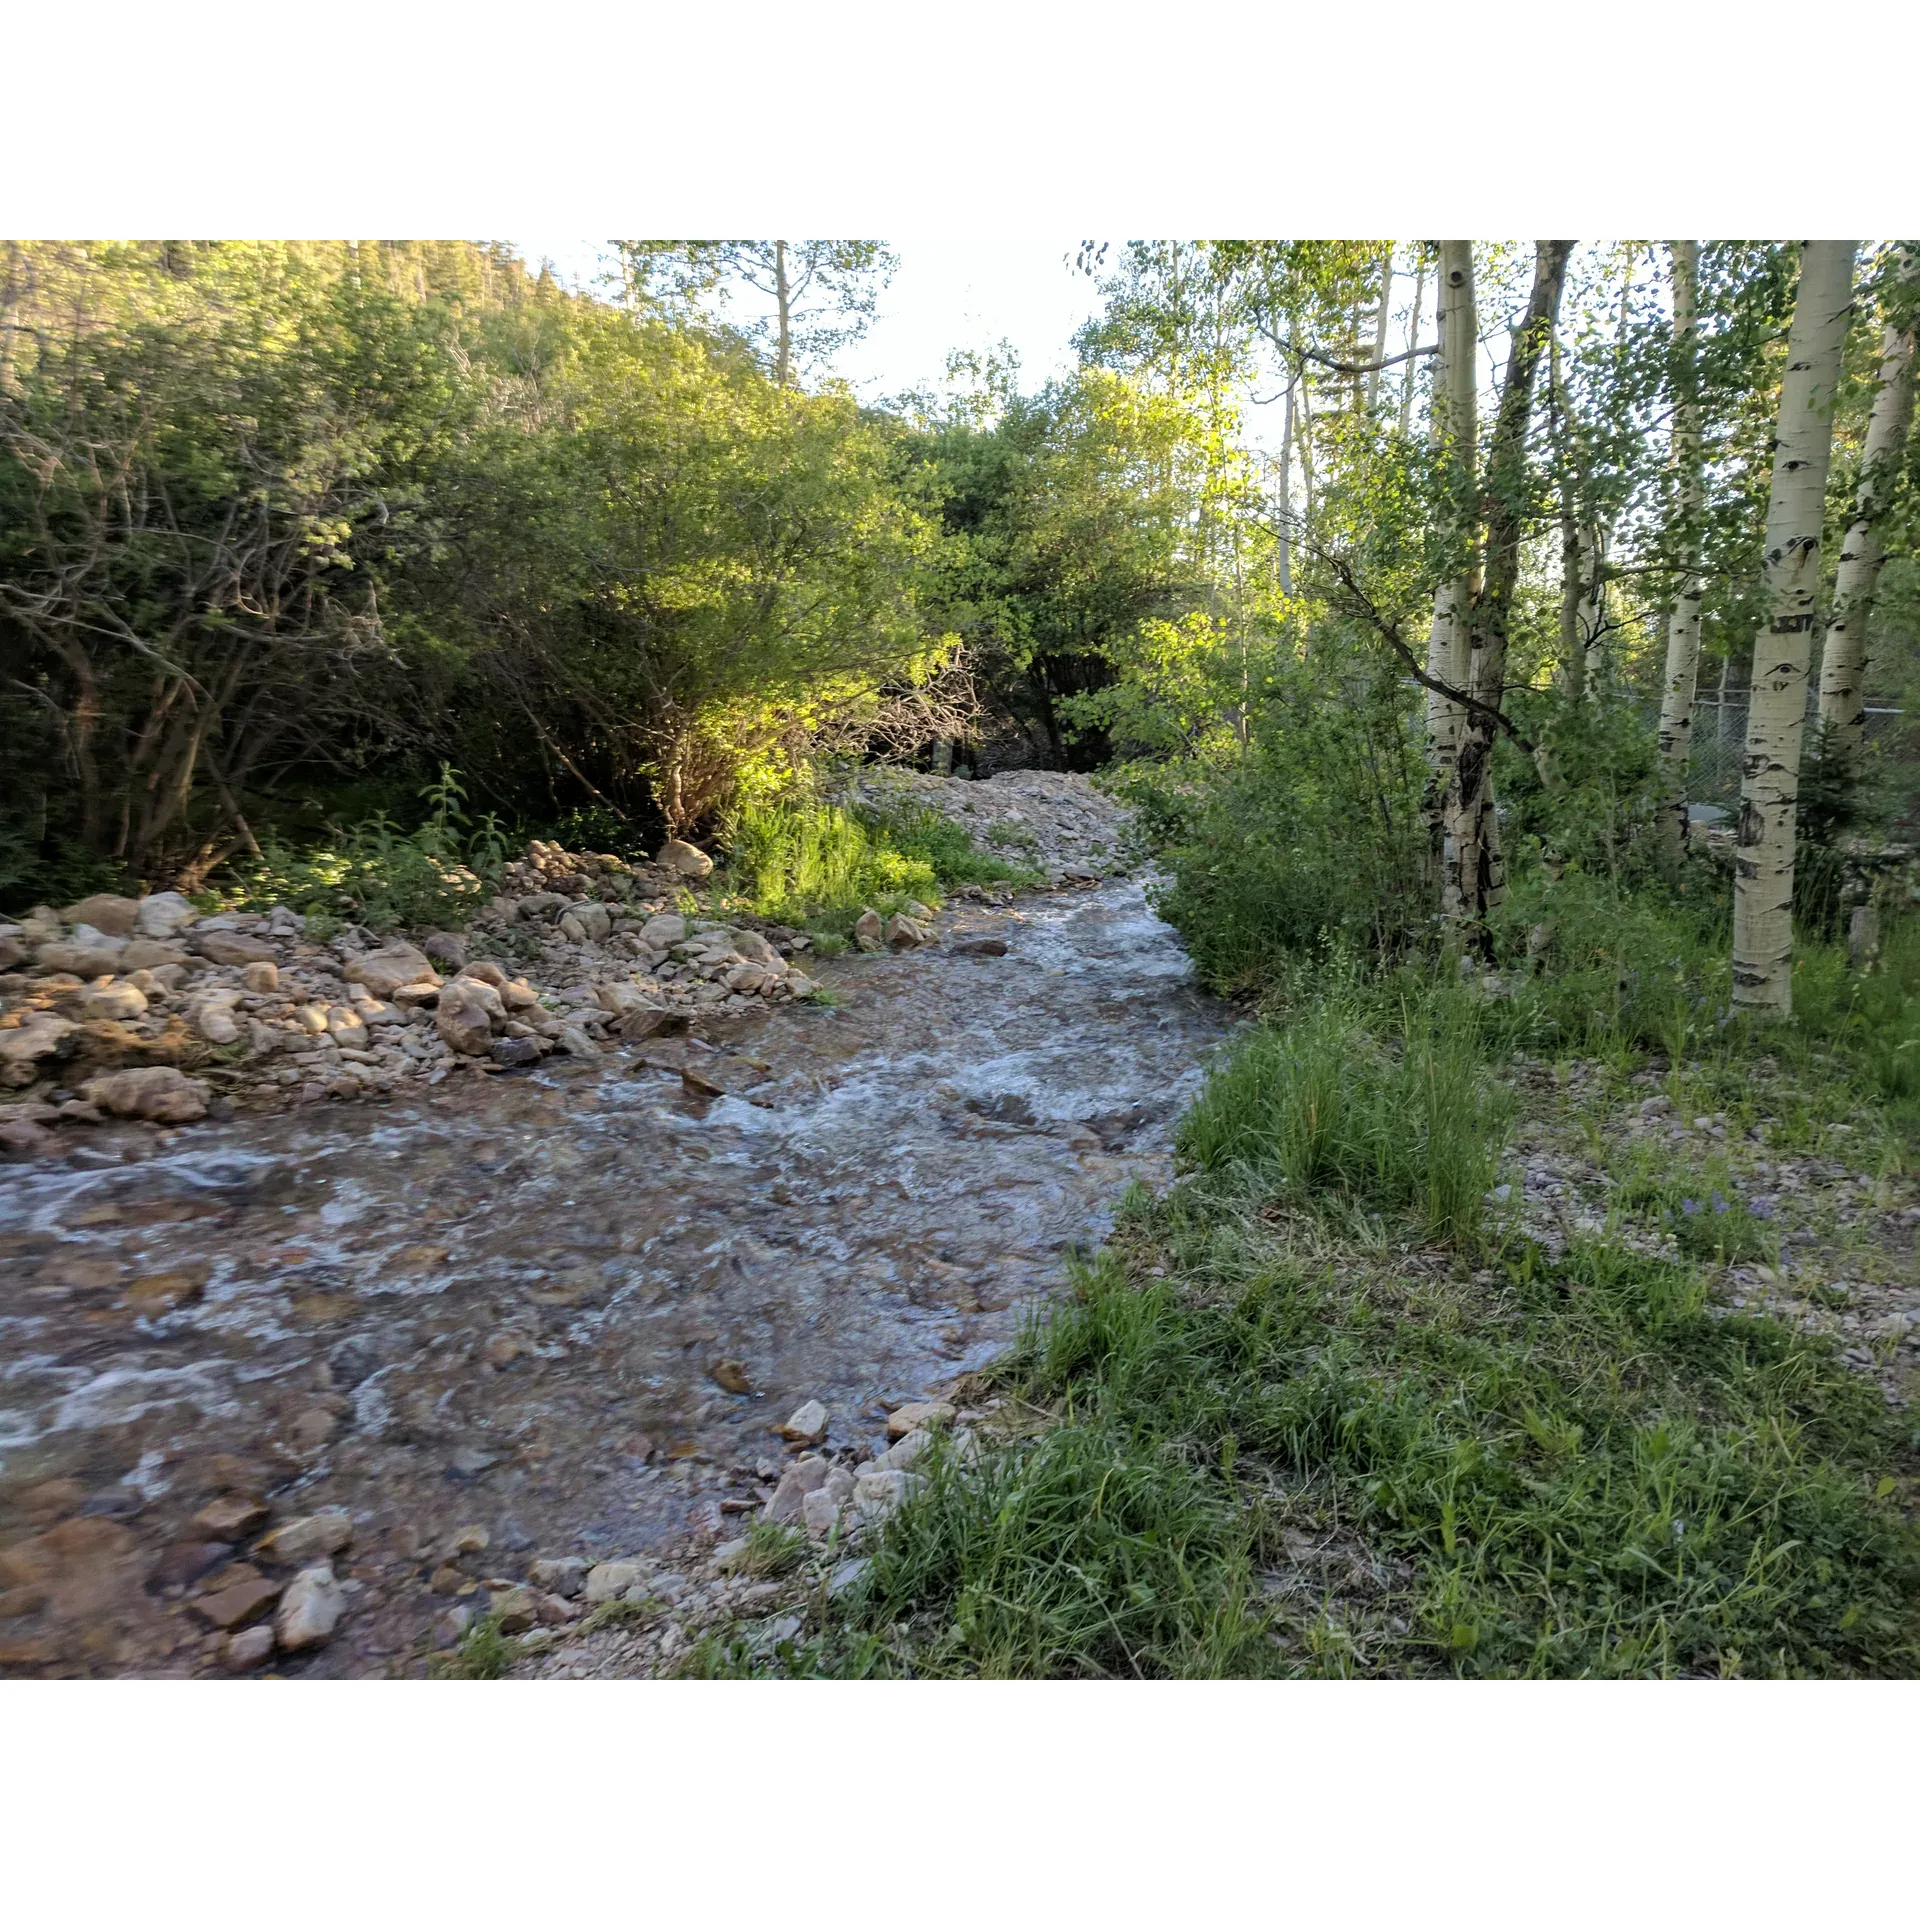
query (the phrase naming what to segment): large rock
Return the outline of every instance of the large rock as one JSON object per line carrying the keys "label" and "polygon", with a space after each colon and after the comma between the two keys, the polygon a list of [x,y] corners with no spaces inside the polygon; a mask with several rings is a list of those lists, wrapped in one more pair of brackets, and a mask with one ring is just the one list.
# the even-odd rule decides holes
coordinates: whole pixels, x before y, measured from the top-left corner
{"label": "large rock", "polygon": [[763,1509],[762,1518],[771,1523],[791,1526],[801,1519],[806,1495],[825,1486],[831,1470],[831,1463],[823,1457],[815,1456],[795,1462],[787,1468]]}
{"label": "large rock", "polygon": [[208,1095],[205,1088],[173,1067],[129,1068],[88,1080],[80,1091],[98,1108],[117,1115],[172,1124],[198,1120],[207,1113]]}
{"label": "large rock", "polygon": [[933,937],[931,930],[912,917],[896,913],[888,923],[886,930],[887,944],[900,951],[915,949],[930,943]]}
{"label": "large rock", "polygon": [[597,1605],[623,1597],[640,1580],[643,1570],[638,1561],[609,1561],[596,1565],[587,1572],[583,1597],[588,1605]]}
{"label": "large rock", "polygon": [[196,935],[192,943],[202,956],[219,966],[243,967],[251,963],[277,959],[276,948],[249,934],[228,930],[215,929]]}
{"label": "large rock", "polygon": [[83,1021],[134,1019],[147,1011],[148,1003],[144,993],[128,981],[116,981],[103,986],[91,986],[83,989],[77,997],[77,1008]]}
{"label": "large rock", "polygon": [[36,970],[43,974],[66,973],[89,979],[119,971],[126,942],[97,935],[93,940],[50,941],[39,947],[35,961]]}
{"label": "large rock", "polygon": [[929,1401],[901,1405],[888,1416],[888,1432],[891,1438],[898,1439],[921,1428],[948,1425],[955,1419],[955,1407],[949,1402]]}
{"label": "large rock", "polygon": [[402,988],[416,984],[438,986],[439,978],[429,957],[407,942],[394,942],[374,952],[356,957],[345,967],[345,979],[365,985],[378,998],[390,999]]}
{"label": "large rock", "polygon": [[441,1039],[454,1051],[477,1057],[489,1053],[495,1022],[505,1023],[506,1013],[498,992],[484,981],[462,977],[441,988],[434,1022]]}
{"label": "large rock", "polygon": [[152,969],[168,965],[184,965],[190,958],[187,948],[180,943],[140,936],[127,941],[119,957],[119,967],[129,972],[144,968]]}
{"label": "large rock", "polygon": [[195,1023],[202,1037],[214,1045],[231,1045],[239,1039],[241,1031],[231,1002],[224,999],[210,999],[196,1010]]}
{"label": "large rock", "polygon": [[49,1067],[62,1051],[69,1037],[79,1031],[74,1023],[58,1016],[46,1015],[18,1028],[0,1029],[0,1085],[29,1086],[45,1065]]}
{"label": "large rock", "polygon": [[632,980],[598,984],[595,989],[598,1005],[609,1013],[622,1016],[653,1011],[658,1008],[658,1000]]}
{"label": "large rock", "polygon": [[670,871],[692,879],[704,878],[712,872],[713,862],[709,856],[686,841],[676,838],[668,838],[655,857],[658,864]]}
{"label": "large rock", "polygon": [[861,913],[854,924],[853,933],[856,943],[866,950],[874,949],[881,943],[884,933],[884,923],[877,911],[870,908]]}
{"label": "large rock", "polygon": [[580,901],[574,903],[561,915],[559,925],[563,936],[576,943],[605,941],[611,933],[611,919],[607,908],[598,902]]}
{"label": "large rock", "polygon": [[661,913],[649,918],[640,930],[640,938],[650,948],[664,952],[685,940],[689,931],[684,916],[673,913]]}
{"label": "large rock", "polygon": [[749,929],[736,929],[732,936],[732,946],[743,960],[756,964],[778,978],[787,971],[787,963],[761,934]]}
{"label": "large rock", "polygon": [[193,1536],[200,1539],[235,1543],[257,1529],[268,1518],[268,1508],[251,1494],[231,1492],[221,1495],[200,1509],[192,1518],[190,1529]]}
{"label": "large rock", "polygon": [[777,1430],[788,1440],[811,1446],[818,1444],[827,1431],[829,1416],[824,1404],[812,1398],[794,1410]]}
{"label": "large rock", "polygon": [[97,893],[61,910],[61,918],[70,925],[88,925],[113,938],[124,939],[135,930],[141,903],[133,898]]}
{"label": "large rock", "polygon": [[199,917],[197,911],[181,893],[168,891],[152,894],[141,900],[134,924],[137,933],[150,939],[168,941]]}
{"label": "large rock", "polygon": [[756,964],[744,961],[727,969],[722,977],[723,983],[730,992],[746,995],[758,994],[774,977],[768,970]]}
{"label": "large rock", "polygon": [[298,1652],[325,1644],[331,1637],[345,1608],[345,1597],[330,1566],[323,1565],[307,1567],[295,1575],[281,1597],[275,1620],[277,1642],[285,1652]]}
{"label": "large rock", "polygon": [[588,1572],[588,1562],[578,1557],[536,1559],[529,1568],[528,1576],[531,1583],[552,1593],[569,1599],[581,1594]]}
{"label": "large rock", "polygon": [[283,1564],[304,1565],[326,1560],[351,1545],[353,1537],[352,1519],[343,1511],[330,1510],[292,1520],[263,1537],[255,1548],[256,1557]]}

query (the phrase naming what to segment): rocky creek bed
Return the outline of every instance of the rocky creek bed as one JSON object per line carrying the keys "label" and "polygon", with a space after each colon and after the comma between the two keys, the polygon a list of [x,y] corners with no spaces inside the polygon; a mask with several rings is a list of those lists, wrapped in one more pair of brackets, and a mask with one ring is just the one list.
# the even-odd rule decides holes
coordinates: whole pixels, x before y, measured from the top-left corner
{"label": "rocky creek bed", "polygon": [[[861,1525],[908,1491],[917,1412],[1011,1339],[1024,1304],[1059,1284],[1068,1252],[1095,1240],[1128,1181],[1167,1177],[1171,1130],[1229,1016],[1192,986],[1178,941],[1125,879],[997,904],[966,901],[883,950],[812,964],[827,1005],[740,991],[693,968],[648,990],[608,931],[541,925],[546,972],[616,970],[647,1002],[627,1039],[618,1013],[509,1063],[492,1057],[503,1020],[489,1017],[484,1071],[397,1072],[376,1098],[296,1098],[251,1112],[245,1086],[193,1125],[92,1120],[82,1149],[34,1149],[0,1172],[0,1663],[10,1673],[415,1673],[487,1610],[560,1670],[649,1670],[712,1619],[778,1615],[790,1596],[734,1545],[761,1511],[855,1546]],[[610,1599],[653,1624],[581,1639],[583,1620]],[[641,899],[624,919],[634,945],[667,902]],[[302,929],[279,932],[297,973]],[[434,978],[459,998],[451,952]]]}

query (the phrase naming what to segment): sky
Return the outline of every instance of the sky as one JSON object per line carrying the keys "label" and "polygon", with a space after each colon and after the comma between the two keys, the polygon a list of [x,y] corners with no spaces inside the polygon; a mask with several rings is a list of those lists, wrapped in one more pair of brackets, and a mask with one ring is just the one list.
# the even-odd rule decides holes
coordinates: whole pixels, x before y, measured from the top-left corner
{"label": "sky", "polygon": [[[940,387],[948,353],[957,349],[988,350],[1010,340],[1020,359],[1020,389],[1030,393],[1075,364],[1071,336],[1099,305],[1094,282],[1071,265],[1077,241],[998,236],[988,238],[889,239],[901,262],[867,337],[838,356],[834,369],[868,403],[912,389]],[[575,285],[589,285],[603,269],[601,241],[545,239],[513,242],[531,263],[550,260],[557,276]]]}

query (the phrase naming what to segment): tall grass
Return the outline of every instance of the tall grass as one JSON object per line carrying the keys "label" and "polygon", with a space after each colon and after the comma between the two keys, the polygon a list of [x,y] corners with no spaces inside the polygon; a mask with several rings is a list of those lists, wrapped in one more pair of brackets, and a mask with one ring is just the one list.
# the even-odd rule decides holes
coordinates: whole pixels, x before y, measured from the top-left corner
{"label": "tall grass", "polygon": [[1512,1120],[1512,1101],[1487,1070],[1474,1015],[1456,996],[1430,996],[1400,1003],[1399,1033],[1384,1038],[1369,1028],[1355,1002],[1342,997],[1308,1007],[1285,1025],[1264,1027],[1216,1072],[1181,1126],[1179,1146],[1199,1166],[1213,1171],[1238,1162],[1273,1174],[1289,1199],[1299,1203],[1329,1197],[1418,1215],[1433,1238],[1464,1245],[1473,1242]]}

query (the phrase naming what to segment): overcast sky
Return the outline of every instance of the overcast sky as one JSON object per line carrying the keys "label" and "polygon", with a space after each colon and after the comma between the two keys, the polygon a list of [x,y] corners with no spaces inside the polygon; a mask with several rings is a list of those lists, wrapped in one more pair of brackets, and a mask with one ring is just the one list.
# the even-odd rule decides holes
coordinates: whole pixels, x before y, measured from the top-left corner
{"label": "overcast sky", "polygon": [[[901,263],[867,338],[841,355],[835,369],[870,403],[912,388],[939,386],[948,353],[956,349],[987,350],[1008,339],[1019,353],[1021,390],[1031,392],[1074,364],[1071,334],[1098,306],[1093,280],[1072,268],[1075,241],[999,237],[889,240]],[[548,258],[559,276],[576,285],[590,284],[603,269],[603,241],[543,239],[514,242],[532,264]]]}

